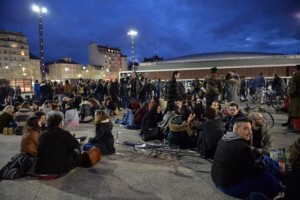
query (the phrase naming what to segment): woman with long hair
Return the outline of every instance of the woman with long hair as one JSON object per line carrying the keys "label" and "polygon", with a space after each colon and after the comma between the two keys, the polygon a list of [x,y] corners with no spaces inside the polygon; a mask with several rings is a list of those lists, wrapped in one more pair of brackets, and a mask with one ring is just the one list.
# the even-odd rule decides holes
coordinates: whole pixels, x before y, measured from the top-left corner
{"label": "woman with long hair", "polygon": [[65,119],[65,126],[78,126],[79,124],[79,116],[78,112],[75,108],[73,102],[68,102],[65,107],[66,108]]}
{"label": "woman with long hair", "polygon": [[95,146],[99,147],[102,155],[107,155],[112,154],[115,152],[114,143],[114,138],[112,134],[113,125],[111,121],[109,116],[104,112],[106,111],[98,110],[97,109],[95,116],[94,123],[96,127],[95,133],[95,137],[90,138],[88,142],[83,146],[83,150],[86,151],[90,149]]}
{"label": "woman with long hair", "polygon": [[32,156],[33,157],[35,157],[37,153],[37,147],[38,139],[42,125],[42,121],[39,117],[34,115],[34,116],[29,117],[25,124],[24,131],[22,137],[20,148],[20,152],[26,153]]}

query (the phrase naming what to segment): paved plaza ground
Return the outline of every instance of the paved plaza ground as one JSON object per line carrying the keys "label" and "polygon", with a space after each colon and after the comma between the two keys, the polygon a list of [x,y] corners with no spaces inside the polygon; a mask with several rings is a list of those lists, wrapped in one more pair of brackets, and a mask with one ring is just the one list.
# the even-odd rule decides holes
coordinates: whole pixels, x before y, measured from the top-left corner
{"label": "paved plaza ground", "polygon": [[[235,199],[220,192],[214,185],[210,176],[211,162],[201,158],[195,153],[187,151],[181,152],[178,157],[167,154],[162,154],[155,158],[149,150],[134,149],[120,144],[116,144],[116,154],[108,156],[103,156],[100,162],[95,166],[91,168],[77,168],[67,175],[61,178],[48,181],[42,180],[32,177],[27,177],[10,181],[4,180],[0,182],[0,200],[34,200],[43,199],[47,200],[60,199],[70,200],[81,199],[179,199],[201,199],[220,200]],[[280,125],[288,120],[286,114],[277,114],[270,108],[275,120],[275,125],[272,129],[273,148],[277,148],[284,147],[288,150],[289,145],[299,137],[299,133],[287,133],[287,128]],[[18,152],[21,139],[21,136],[8,136],[0,134],[0,167],[4,166],[10,158]],[[118,132],[118,142],[129,141],[142,141],[136,130],[129,130],[114,124],[113,133],[116,141]],[[94,134],[94,125],[92,124],[82,124],[78,127],[69,130],[77,136],[85,136],[92,137]],[[112,118],[113,123],[117,117],[121,118],[121,115]]]}

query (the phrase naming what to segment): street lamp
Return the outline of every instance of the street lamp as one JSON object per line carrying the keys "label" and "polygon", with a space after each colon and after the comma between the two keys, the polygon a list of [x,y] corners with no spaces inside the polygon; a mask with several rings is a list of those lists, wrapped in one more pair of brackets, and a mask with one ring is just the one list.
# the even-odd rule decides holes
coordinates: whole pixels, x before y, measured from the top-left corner
{"label": "street lamp", "polygon": [[132,71],[135,71],[135,65],[134,67],[135,61],[135,57],[134,52],[135,54],[134,49],[134,38],[137,34],[137,31],[133,30],[131,30],[127,33],[131,38],[131,51],[132,67]]}
{"label": "street lamp", "polygon": [[39,37],[40,55],[40,70],[42,79],[45,79],[45,73],[44,58],[44,52],[43,35],[42,18],[42,13],[47,13],[47,9],[45,7],[41,7],[36,5],[33,5],[32,8],[33,11],[37,13],[38,13],[39,19]]}

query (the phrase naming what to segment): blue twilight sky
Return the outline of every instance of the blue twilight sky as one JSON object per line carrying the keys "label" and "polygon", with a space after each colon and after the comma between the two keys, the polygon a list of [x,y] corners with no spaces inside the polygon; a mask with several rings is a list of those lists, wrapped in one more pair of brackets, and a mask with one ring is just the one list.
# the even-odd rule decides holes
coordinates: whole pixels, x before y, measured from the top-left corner
{"label": "blue twilight sky", "polygon": [[48,13],[43,15],[45,61],[53,61],[65,57],[71,57],[74,61],[84,64],[88,64],[88,46],[91,41],[101,45],[107,45],[120,48],[123,54],[127,55],[131,61],[130,38],[126,33],[131,29],[135,29],[138,33],[135,42],[137,61],[142,62],[144,57],[149,57],[156,54],[166,59],[191,54],[228,51],[241,51],[295,54],[300,52],[300,0],[83,0],[50,0],[46,1],[22,0],[0,0],[0,29],[11,31],[22,32],[27,37],[31,53],[39,57],[38,32],[38,15],[31,10],[32,5],[39,2],[48,9]]}

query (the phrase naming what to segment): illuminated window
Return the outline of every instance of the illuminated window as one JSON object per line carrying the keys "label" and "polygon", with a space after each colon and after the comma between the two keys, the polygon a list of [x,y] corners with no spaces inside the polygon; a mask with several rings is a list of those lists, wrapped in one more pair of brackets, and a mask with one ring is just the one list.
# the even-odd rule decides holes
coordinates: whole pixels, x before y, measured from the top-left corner
{"label": "illuminated window", "polygon": [[23,57],[25,55],[24,51],[21,51],[20,53]]}
{"label": "illuminated window", "polygon": [[11,47],[13,48],[17,48],[18,45],[16,44],[12,44]]}

